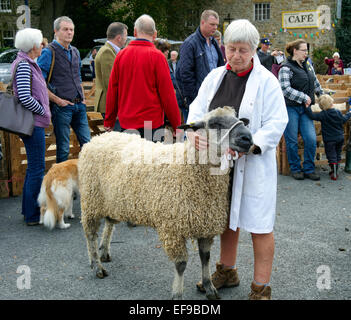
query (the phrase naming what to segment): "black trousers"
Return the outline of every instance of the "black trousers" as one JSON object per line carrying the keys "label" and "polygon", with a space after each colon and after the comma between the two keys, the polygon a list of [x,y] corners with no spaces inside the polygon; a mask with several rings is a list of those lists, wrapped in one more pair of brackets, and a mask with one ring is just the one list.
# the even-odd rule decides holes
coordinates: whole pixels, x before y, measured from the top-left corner
{"label": "black trousers", "polygon": [[324,145],[327,159],[328,159],[329,164],[337,163],[340,162],[341,158],[341,154],[344,141],[344,138],[341,139],[337,141],[330,141],[324,142]]}

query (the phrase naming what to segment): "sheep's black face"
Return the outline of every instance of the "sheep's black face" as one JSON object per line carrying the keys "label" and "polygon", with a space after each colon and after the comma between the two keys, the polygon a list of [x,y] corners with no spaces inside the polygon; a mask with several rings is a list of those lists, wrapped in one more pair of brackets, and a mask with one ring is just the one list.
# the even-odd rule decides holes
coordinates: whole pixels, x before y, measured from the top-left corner
{"label": "sheep's black face", "polygon": [[240,152],[244,152],[247,153],[253,144],[252,136],[250,131],[247,127],[244,122],[243,123],[239,125],[235,128],[229,133],[229,147],[233,150]]}
{"label": "sheep's black face", "polygon": [[217,129],[218,140],[222,147],[228,147],[228,140],[229,142],[229,148],[235,151],[247,153],[253,144],[252,136],[250,131],[247,127],[249,121],[246,119],[239,119],[235,117],[215,117],[210,119],[208,123],[208,129]]}

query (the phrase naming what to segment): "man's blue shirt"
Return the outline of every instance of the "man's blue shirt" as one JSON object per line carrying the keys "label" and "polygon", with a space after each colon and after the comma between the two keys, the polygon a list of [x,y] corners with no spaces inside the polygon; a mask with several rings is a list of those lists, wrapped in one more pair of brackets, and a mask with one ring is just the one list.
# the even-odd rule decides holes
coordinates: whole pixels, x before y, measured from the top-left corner
{"label": "man's blue shirt", "polygon": [[[45,47],[42,51],[41,56],[38,57],[37,62],[37,63],[41,69],[43,76],[46,81],[50,70],[52,59],[52,53],[50,49]],[[64,51],[70,61],[72,61],[72,52],[71,45],[69,45],[68,49],[64,48],[57,40],[53,40],[53,43],[54,42],[60,46]],[[81,79],[81,59],[79,55],[79,75]]]}
{"label": "man's blue shirt", "polygon": [[210,45],[209,46],[206,42],[205,47],[205,49],[207,57],[210,70],[217,68],[218,64],[218,54],[214,46],[210,41]]}

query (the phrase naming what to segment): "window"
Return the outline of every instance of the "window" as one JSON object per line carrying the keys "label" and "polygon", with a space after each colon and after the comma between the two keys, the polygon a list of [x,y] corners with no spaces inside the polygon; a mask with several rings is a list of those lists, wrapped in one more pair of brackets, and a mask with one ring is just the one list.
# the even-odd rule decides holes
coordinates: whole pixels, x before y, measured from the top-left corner
{"label": "window", "polygon": [[6,30],[2,31],[2,34],[3,46],[8,47],[12,47],[14,44],[14,38],[15,32],[12,30]]}
{"label": "window", "polygon": [[0,12],[9,12],[13,11],[11,9],[11,1],[9,0],[0,0]]}
{"label": "window", "polygon": [[255,21],[263,21],[270,20],[270,3],[256,3],[255,6]]}

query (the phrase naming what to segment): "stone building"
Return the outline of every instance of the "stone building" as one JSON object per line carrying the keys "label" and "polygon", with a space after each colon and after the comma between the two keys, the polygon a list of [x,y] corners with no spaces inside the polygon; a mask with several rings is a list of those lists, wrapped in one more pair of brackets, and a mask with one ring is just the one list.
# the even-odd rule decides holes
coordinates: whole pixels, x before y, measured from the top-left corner
{"label": "stone building", "polygon": [[[334,28],[337,21],[337,7],[341,5],[341,0],[228,0],[214,0],[212,8],[220,14],[220,30],[223,31],[232,19],[246,18],[254,23],[260,33],[261,37],[269,37],[274,47],[283,49],[286,43],[298,38],[304,38],[310,45],[312,51],[314,47],[325,45],[335,46],[335,37]],[[23,24],[24,14],[21,10],[17,12],[18,8],[26,2],[30,2],[31,18],[31,27],[42,29],[44,37],[52,40],[53,34],[53,22],[56,17],[61,15],[66,1],[64,0],[32,0],[28,1],[20,0],[0,0],[0,46],[12,46],[15,34],[18,29],[18,23]],[[202,10],[195,10],[191,13],[192,18],[185,22],[190,31],[195,29],[199,23],[199,16]]]}
{"label": "stone building", "polygon": [[341,8],[341,0],[234,0],[217,0],[216,4],[212,7],[220,14],[220,29],[223,31],[230,21],[237,19],[244,18],[249,20],[257,27],[261,37],[267,37],[271,40],[273,49],[276,47],[284,50],[285,44],[296,39],[301,38],[305,39],[310,45],[311,52],[316,47],[326,45],[335,46],[335,34],[334,29],[337,22],[337,11],[338,3]]}

